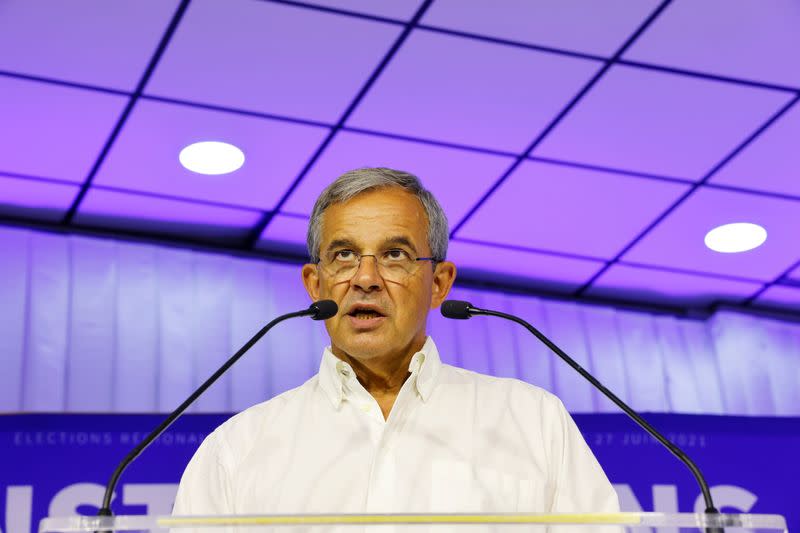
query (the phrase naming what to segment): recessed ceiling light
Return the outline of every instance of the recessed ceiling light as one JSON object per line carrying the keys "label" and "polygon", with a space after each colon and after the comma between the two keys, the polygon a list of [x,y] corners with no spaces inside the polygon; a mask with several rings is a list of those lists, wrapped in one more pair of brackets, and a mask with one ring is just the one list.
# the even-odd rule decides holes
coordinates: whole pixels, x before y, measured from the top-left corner
{"label": "recessed ceiling light", "polygon": [[704,240],[706,246],[712,250],[723,253],[737,253],[751,250],[760,246],[766,241],[767,233],[763,227],[752,223],[731,223],[716,227],[707,233]]}
{"label": "recessed ceiling light", "polygon": [[194,172],[207,175],[219,175],[233,172],[238,169],[244,164],[245,158],[244,154],[238,147],[224,142],[211,141],[193,143],[182,149],[179,155],[179,161],[187,169]]}

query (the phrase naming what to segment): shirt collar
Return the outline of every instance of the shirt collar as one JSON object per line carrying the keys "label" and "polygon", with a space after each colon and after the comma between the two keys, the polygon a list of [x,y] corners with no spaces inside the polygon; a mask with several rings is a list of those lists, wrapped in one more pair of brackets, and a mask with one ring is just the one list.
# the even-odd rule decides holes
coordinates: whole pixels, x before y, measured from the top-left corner
{"label": "shirt collar", "polygon": [[[357,379],[355,373],[350,365],[336,357],[329,346],[324,350],[319,372],[319,384],[334,406],[337,410],[346,396],[348,382]],[[432,393],[435,383],[435,379],[442,364],[434,341],[429,335],[421,350],[414,354],[409,365],[410,379],[414,385],[415,389],[423,401],[427,401]]]}

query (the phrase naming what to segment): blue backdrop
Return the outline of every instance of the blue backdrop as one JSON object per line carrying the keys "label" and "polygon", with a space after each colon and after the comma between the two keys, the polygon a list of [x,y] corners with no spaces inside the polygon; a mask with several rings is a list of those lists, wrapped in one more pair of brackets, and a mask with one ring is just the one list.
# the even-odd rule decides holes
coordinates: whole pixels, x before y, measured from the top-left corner
{"label": "blue backdrop", "polygon": [[[35,531],[39,520],[45,516],[96,512],[104,485],[117,462],[162,419],[162,415],[118,415],[22,414],[0,416],[0,529],[6,533],[25,533]],[[724,510],[782,514],[787,517],[790,530],[800,528],[800,516],[795,489],[800,470],[797,452],[800,448],[800,419],[661,414],[645,416],[695,459],[710,483],[718,506]],[[611,414],[575,415],[575,419],[619,493],[624,511],[691,512],[703,504],[691,473],[656,442],[644,434],[625,415]],[[204,436],[230,415],[187,415],[157,442],[123,475],[113,507],[119,514],[168,513],[181,472]]]}

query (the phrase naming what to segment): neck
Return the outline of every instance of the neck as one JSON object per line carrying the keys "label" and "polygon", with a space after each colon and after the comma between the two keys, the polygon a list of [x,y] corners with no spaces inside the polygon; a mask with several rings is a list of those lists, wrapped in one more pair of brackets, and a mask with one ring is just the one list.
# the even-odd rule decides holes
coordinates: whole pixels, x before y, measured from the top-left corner
{"label": "neck", "polygon": [[347,353],[337,347],[332,346],[332,350],[336,357],[348,363],[353,369],[359,381],[370,394],[376,397],[389,395],[396,396],[410,374],[408,369],[412,358],[424,346],[425,338],[420,341],[416,341],[401,351],[377,357],[362,358]]}

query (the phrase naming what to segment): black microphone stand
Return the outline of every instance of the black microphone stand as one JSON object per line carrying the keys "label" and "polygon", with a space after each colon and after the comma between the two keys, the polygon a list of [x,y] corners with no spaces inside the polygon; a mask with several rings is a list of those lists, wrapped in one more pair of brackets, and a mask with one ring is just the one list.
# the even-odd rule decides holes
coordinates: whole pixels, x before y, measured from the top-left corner
{"label": "black microphone stand", "polygon": [[[601,383],[567,354],[531,324],[516,316],[497,311],[478,308],[467,302],[455,301],[443,302],[441,313],[448,318],[465,319],[475,315],[495,316],[512,321],[524,327],[577,372],[599,390],[642,428],[657,440],[690,469],[700,487],[706,506],[705,513],[712,515],[720,513],[714,505],[709,486],[699,468],[685,453],[645,420],[634,410]],[[708,533],[723,532],[723,528],[705,528]],[[737,524],[728,524],[734,526]]]}
{"label": "black microphone stand", "polygon": [[110,506],[114,490],[122,473],[145,449],[180,417],[186,409],[235,363],[259,340],[275,325],[290,318],[305,316],[310,316],[316,320],[323,320],[335,315],[338,309],[334,301],[324,300],[313,304],[307,309],[282,315],[276,318],[267,324],[248,341],[178,407],[157,427],[135,447],[128,454],[118,465],[106,486],[104,497],[97,516],[113,516]]}

